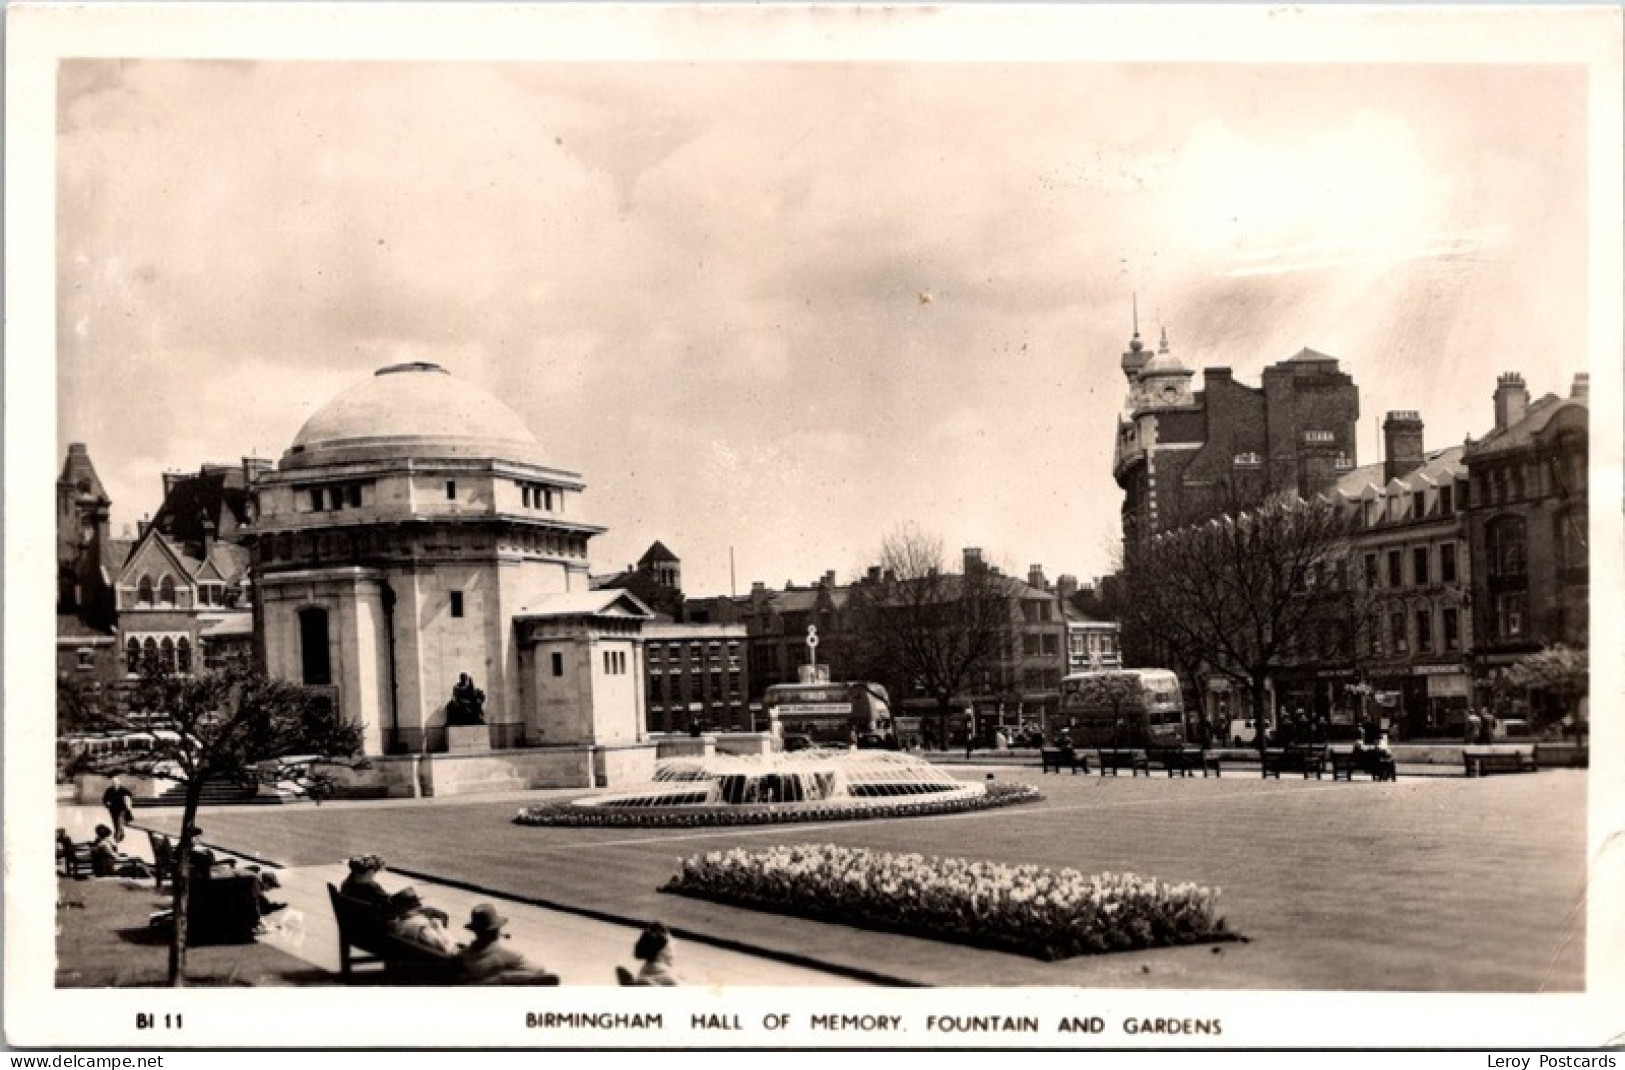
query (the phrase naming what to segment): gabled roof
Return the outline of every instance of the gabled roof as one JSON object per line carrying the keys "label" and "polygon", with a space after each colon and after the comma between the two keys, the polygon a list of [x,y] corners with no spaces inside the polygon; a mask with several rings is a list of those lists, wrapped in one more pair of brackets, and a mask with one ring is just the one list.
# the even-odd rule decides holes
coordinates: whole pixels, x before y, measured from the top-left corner
{"label": "gabled roof", "polygon": [[641,566],[650,564],[667,562],[680,563],[680,559],[661,542],[656,540],[640,559],[638,563]]}
{"label": "gabled roof", "polygon": [[624,589],[606,589],[544,595],[531,599],[533,604],[522,607],[515,615],[515,620],[589,616],[618,616],[647,620],[654,619],[655,613],[640,600]]}
{"label": "gabled roof", "polygon": [[1336,358],[1309,348],[1305,347],[1292,357],[1287,359],[1286,363],[1305,363],[1336,362]]}
{"label": "gabled roof", "polygon": [[132,549],[117,576],[118,583],[135,582],[138,578],[138,570],[154,567],[144,564],[156,557],[164,562],[177,573],[177,579],[191,581],[201,566],[201,562],[189,556],[154,527],[149,527]]}

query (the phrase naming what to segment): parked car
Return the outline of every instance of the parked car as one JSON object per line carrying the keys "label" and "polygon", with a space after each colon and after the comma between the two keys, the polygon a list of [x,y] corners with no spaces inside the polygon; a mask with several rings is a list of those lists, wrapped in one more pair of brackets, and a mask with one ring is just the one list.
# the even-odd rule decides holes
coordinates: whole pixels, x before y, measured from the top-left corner
{"label": "parked car", "polygon": [[1506,719],[1498,722],[1494,733],[1495,739],[1520,739],[1530,737],[1534,734],[1531,726],[1527,720],[1521,719]]}
{"label": "parked car", "polygon": [[1229,734],[1231,745],[1237,747],[1251,745],[1256,741],[1257,735],[1256,720],[1249,718],[1247,719],[1231,719],[1229,727]]}

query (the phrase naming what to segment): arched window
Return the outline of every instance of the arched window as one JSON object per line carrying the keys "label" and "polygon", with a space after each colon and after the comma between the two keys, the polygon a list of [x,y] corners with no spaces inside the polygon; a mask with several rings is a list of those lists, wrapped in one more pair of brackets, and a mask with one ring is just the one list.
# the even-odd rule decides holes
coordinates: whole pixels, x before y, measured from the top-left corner
{"label": "arched window", "polygon": [[159,602],[164,605],[175,605],[175,586],[173,578],[167,574],[162,577],[159,587]]}
{"label": "arched window", "polygon": [[144,660],[155,660],[158,656],[158,646],[156,640],[150,637],[144,640],[142,652]]}
{"label": "arched window", "polygon": [[176,654],[174,642],[167,637],[162,640],[159,648],[162,665],[166,671],[172,673],[176,671]]}
{"label": "arched window", "polygon": [[153,591],[153,585],[149,576],[143,575],[138,582],[137,593],[137,605],[150,605],[154,602]]}
{"label": "arched window", "polygon": [[126,671],[130,674],[139,674],[141,667],[141,660],[142,650],[140,641],[132,636],[126,643]]}
{"label": "arched window", "polygon": [[327,610],[320,607],[306,607],[298,612],[303,684],[313,686],[325,686],[332,684],[329,644],[329,627]]}
{"label": "arched window", "polygon": [[191,673],[191,647],[188,639],[182,638],[176,643],[176,651],[177,671],[183,674]]}

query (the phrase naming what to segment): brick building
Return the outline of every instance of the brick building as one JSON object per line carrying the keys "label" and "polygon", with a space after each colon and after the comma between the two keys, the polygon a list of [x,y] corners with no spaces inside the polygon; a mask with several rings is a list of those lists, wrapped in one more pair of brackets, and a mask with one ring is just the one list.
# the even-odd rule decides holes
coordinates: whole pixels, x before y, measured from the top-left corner
{"label": "brick building", "polygon": [[1193,374],[1170,350],[1165,331],[1155,354],[1148,352],[1136,331],[1120,362],[1128,384],[1128,399],[1117,429],[1113,473],[1124,494],[1122,514],[1124,540],[1132,540],[1254,506],[1276,492],[1296,492],[1306,497],[1326,491],[1357,464],[1356,427],[1359,416],[1359,389],[1333,358],[1309,349],[1264,370],[1260,388],[1238,383],[1226,366],[1204,369],[1202,390],[1192,390]]}
{"label": "brick building", "polygon": [[[1473,562],[1474,669],[1480,684],[1487,684],[1492,674],[1528,654],[1555,644],[1586,648],[1589,638],[1588,474],[1589,411],[1588,376],[1578,375],[1568,397],[1548,394],[1532,402],[1522,376],[1512,373],[1500,376],[1494,395],[1494,423],[1490,432],[1463,448],[1462,458],[1470,483],[1466,530]],[[1487,705],[1488,691],[1479,697]]]}
{"label": "brick building", "polygon": [[751,701],[747,628],[741,624],[679,623],[656,621],[645,625],[643,631],[648,678],[647,689],[648,702],[647,725],[650,732],[679,733],[698,729],[705,732],[746,732],[758,730]]}

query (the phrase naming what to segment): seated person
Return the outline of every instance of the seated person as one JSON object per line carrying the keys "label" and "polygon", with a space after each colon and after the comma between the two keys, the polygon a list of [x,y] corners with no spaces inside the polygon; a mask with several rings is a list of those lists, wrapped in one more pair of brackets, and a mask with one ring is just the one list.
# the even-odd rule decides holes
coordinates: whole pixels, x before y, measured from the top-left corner
{"label": "seated person", "polygon": [[128,877],[145,879],[151,877],[151,871],[142,860],[120,853],[116,847],[113,829],[105,825],[96,825],[95,838],[91,846],[90,857],[93,875],[97,877]]}
{"label": "seated person", "polygon": [[639,986],[680,986],[683,982],[674,969],[670,934],[663,924],[656,922],[647,927],[636,942],[633,953],[642,963],[633,983]]}
{"label": "seated person", "polygon": [[416,890],[409,886],[395,893],[390,900],[390,913],[386,927],[391,936],[446,954],[456,954],[462,947],[446,927],[444,913],[426,908]]}
{"label": "seated person", "polygon": [[236,865],[236,859],[221,857],[201,842],[202,829],[195,826],[191,829],[192,837],[191,856],[191,877],[196,883],[238,876],[253,877],[255,893],[260,915],[264,915],[283,909],[287,903],[275,901],[268,893],[280,887],[280,882],[274,873],[257,865],[248,865],[239,870]]}
{"label": "seated person", "polygon": [[348,897],[372,905],[382,910],[387,910],[390,904],[390,893],[379,883],[378,876],[386,866],[384,860],[376,854],[368,854],[349,858],[348,865],[350,872],[341,885],[340,893]]}
{"label": "seated person", "polygon": [[474,940],[458,954],[467,983],[486,985],[522,984],[556,985],[560,979],[540,966],[530,963],[522,954],[499,944],[506,936],[502,930],[507,922],[490,903],[482,903],[473,908],[467,928],[474,933]]}

